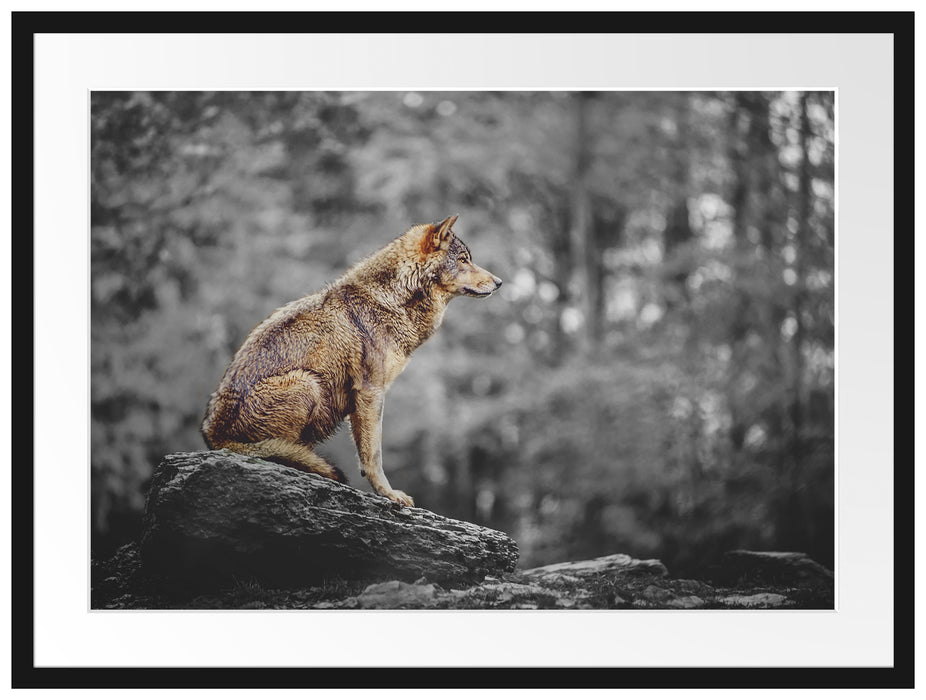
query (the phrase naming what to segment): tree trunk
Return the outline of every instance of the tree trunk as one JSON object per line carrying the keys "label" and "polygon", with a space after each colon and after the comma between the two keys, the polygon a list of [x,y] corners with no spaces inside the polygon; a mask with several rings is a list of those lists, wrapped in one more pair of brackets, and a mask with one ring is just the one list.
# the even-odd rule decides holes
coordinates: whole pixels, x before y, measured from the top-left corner
{"label": "tree trunk", "polygon": [[665,296],[666,305],[670,308],[688,300],[687,283],[690,268],[687,263],[673,258],[677,250],[685,247],[695,237],[689,221],[688,196],[690,189],[690,158],[688,152],[691,137],[689,125],[688,102],[687,94],[678,96],[675,108],[675,118],[676,132],[673,140],[672,161],[672,180],[671,203],[669,207],[663,238],[664,257],[674,270],[668,280],[668,287]]}
{"label": "tree trunk", "polygon": [[792,310],[796,323],[792,343],[793,376],[792,385],[791,419],[793,431],[791,449],[795,463],[800,463],[801,435],[803,427],[804,386],[803,388],[804,362],[803,348],[805,333],[803,315],[805,299],[806,251],[811,211],[811,182],[809,155],[810,125],[807,110],[807,93],[802,91],[799,104],[800,116],[800,137],[802,157],[799,173],[797,227],[794,237],[793,245],[795,252],[794,268],[795,276],[795,291]]}
{"label": "tree trunk", "polygon": [[579,335],[579,349],[584,354],[594,354],[600,341],[601,329],[600,298],[602,293],[600,276],[597,272],[598,254],[594,238],[593,219],[588,179],[591,161],[589,126],[589,108],[595,93],[582,92],[575,95],[575,162],[574,181],[571,200],[571,219],[570,234],[572,269],[570,294],[578,303],[583,320]]}

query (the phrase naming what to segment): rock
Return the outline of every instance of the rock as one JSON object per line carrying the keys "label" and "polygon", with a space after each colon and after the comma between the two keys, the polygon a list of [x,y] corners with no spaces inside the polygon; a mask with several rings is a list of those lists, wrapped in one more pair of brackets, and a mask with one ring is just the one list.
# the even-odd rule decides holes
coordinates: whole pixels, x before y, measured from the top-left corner
{"label": "rock", "polygon": [[91,562],[91,605],[92,609],[563,609],[833,609],[833,573],[801,553],[733,551],[695,578],[671,579],[662,562],[618,553],[587,560],[563,562],[517,571],[518,545],[504,533],[448,518],[417,508],[402,508],[388,500],[314,475],[225,451],[169,454],[155,471],[147,500],[144,528],[140,541],[123,546],[109,560]]}
{"label": "rock", "polygon": [[356,607],[362,609],[403,609],[412,608],[419,609],[433,607],[438,601],[439,594],[437,588],[432,584],[411,584],[399,581],[389,581],[368,586],[361,594],[353,599],[354,605],[348,604],[347,607]]}
{"label": "rock", "polygon": [[673,589],[680,594],[693,595],[703,598],[715,596],[716,591],[713,587],[700,581],[689,579],[673,579],[672,582]]}
{"label": "rock", "polygon": [[675,598],[675,594],[664,588],[653,585],[648,585],[643,591],[640,597],[641,600],[653,603],[666,603]]}
{"label": "rock", "polygon": [[670,609],[691,609],[704,607],[706,604],[704,600],[698,596],[692,595],[680,595],[675,591],[655,585],[649,585],[642,592],[635,604],[636,607],[645,607],[650,608],[654,607]]}
{"label": "rock", "polygon": [[671,608],[686,609],[693,609],[705,607],[705,601],[697,596],[683,596],[667,602],[667,607]]}
{"label": "rock", "polygon": [[[229,587],[216,588],[204,595],[167,596],[162,582],[146,579],[138,567],[138,555],[129,545],[108,562],[94,562],[91,595],[93,609],[212,608],[239,609],[251,608],[377,609],[695,609],[705,608],[750,609],[833,609],[832,590],[813,585],[740,585],[735,588],[714,587],[695,579],[671,579],[664,575],[664,567],[651,563],[644,567],[627,567],[603,565],[602,559],[614,562],[638,561],[622,555],[565,564],[562,569],[586,574],[577,576],[548,571],[531,570],[486,577],[483,581],[444,588],[421,575],[412,583],[390,577],[372,584],[335,577],[315,586],[293,585],[273,588],[242,580]],[[586,573],[605,569],[607,575]]]}
{"label": "rock", "polygon": [[516,543],[504,533],[440,516],[420,508],[402,508],[387,499],[312,474],[224,451],[168,454],[155,471],[146,504],[145,525],[140,542],[141,564],[149,576],[193,580],[202,583],[231,577],[292,585],[316,582],[332,575],[348,579],[388,579],[475,582],[489,574],[502,575],[513,571],[519,554]]}
{"label": "rock", "polygon": [[784,595],[772,593],[758,593],[751,595],[736,595],[726,596],[719,599],[720,603],[728,607],[757,608],[774,608],[783,607],[789,603],[788,598]]}
{"label": "rock", "polygon": [[603,576],[613,578],[617,576],[624,577],[651,577],[660,578],[668,575],[665,567],[659,560],[638,560],[624,554],[614,554],[589,560],[560,563],[529,569],[521,572],[521,576],[546,582],[565,581],[575,582],[591,577]]}
{"label": "rock", "polygon": [[512,608],[525,603],[540,605],[549,608],[557,607],[556,602],[561,596],[561,591],[549,588],[539,584],[529,584],[514,582],[490,582],[481,584],[461,593],[458,598],[458,602],[462,605],[471,605],[475,607],[484,607],[487,603],[491,603],[493,607],[505,607]]}
{"label": "rock", "polygon": [[707,568],[704,574],[712,580],[727,585],[740,583],[799,586],[812,586],[832,588],[834,580],[833,572],[811,559],[806,554],[795,552],[761,552],[742,550],[736,550],[725,553],[717,564]]}

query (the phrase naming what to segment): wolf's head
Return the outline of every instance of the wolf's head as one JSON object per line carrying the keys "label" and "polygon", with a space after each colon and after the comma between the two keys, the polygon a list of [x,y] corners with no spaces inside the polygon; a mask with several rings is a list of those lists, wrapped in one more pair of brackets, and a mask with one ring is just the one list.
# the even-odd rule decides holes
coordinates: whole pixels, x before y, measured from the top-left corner
{"label": "wolf's head", "polygon": [[441,222],[427,225],[422,228],[420,243],[420,253],[423,264],[435,286],[450,296],[462,295],[481,298],[488,297],[501,286],[502,280],[474,263],[469,249],[451,230],[459,215],[454,215]]}

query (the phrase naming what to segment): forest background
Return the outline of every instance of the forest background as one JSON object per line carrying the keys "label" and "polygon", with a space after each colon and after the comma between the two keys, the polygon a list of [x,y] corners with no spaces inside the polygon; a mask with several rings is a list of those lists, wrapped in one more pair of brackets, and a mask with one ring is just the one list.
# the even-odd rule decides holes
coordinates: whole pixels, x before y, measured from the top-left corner
{"label": "forest background", "polygon": [[[150,473],[166,452],[206,449],[198,431],[208,397],[244,336],[274,309],[333,280],[349,265],[416,224],[461,214],[455,229],[479,263],[506,281],[490,300],[454,300],[439,333],[418,351],[386,398],[383,465],[393,485],[414,495],[418,506],[506,531],[519,543],[522,567],[620,552],[663,559],[674,575],[685,575],[729,548],[798,550],[831,567],[834,559],[834,101],[832,92],[94,92],[91,97],[91,554],[101,558],[138,534]],[[363,489],[348,429],[320,448]]]}

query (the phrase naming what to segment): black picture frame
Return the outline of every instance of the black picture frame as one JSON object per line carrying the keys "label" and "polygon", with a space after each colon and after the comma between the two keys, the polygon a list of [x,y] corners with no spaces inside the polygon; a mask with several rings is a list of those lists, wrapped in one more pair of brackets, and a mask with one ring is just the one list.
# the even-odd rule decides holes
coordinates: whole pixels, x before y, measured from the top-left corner
{"label": "black picture frame", "polygon": [[[12,687],[17,688],[426,688],[830,688],[913,688],[914,554],[913,548],[914,476],[912,468],[894,470],[894,600],[905,604],[893,610],[895,660],[891,668],[719,668],[441,668],[435,673],[410,673],[410,668],[294,668],[36,667],[34,655],[33,541],[33,470],[34,342],[33,157],[34,37],[41,33],[238,33],[253,32],[286,33],[296,26],[310,33],[347,32],[355,33],[440,32],[451,26],[454,32],[539,33],[572,33],[595,32],[645,33],[752,32],[885,33],[893,35],[895,141],[914,141],[913,106],[914,12],[657,12],[595,12],[493,13],[489,23],[481,13],[195,12],[12,12],[12,233],[12,356],[13,436],[25,436],[14,442],[11,475],[12,511]],[[900,286],[914,279],[905,256],[912,244],[895,247],[895,298],[898,302],[913,298]],[[915,171],[912,147],[894,150],[894,182],[912,182]],[[894,194],[896,227],[913,231],[913,199]],[[907,366],[907,344],[895,343],[895,365]],[[910,390],[895,391],[895,410],[907,404]]]}

